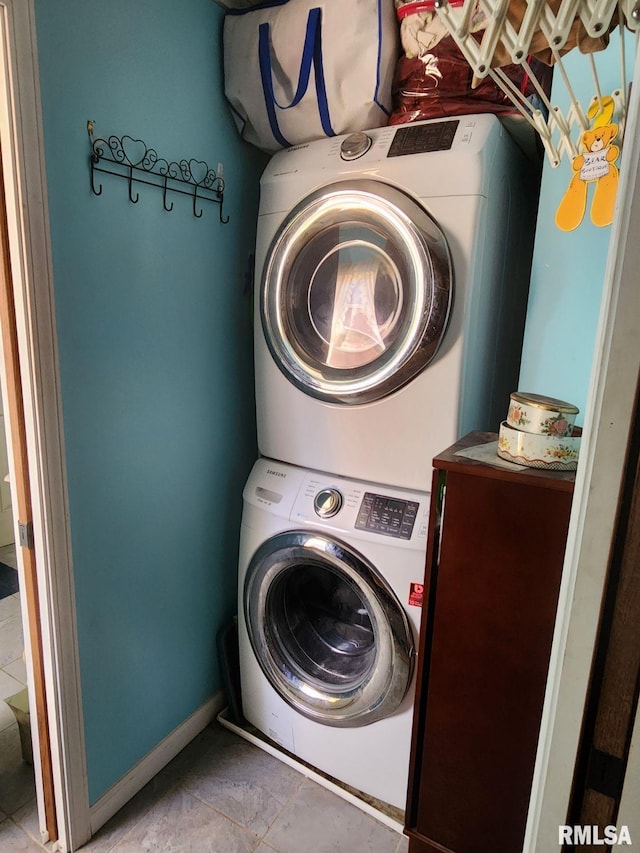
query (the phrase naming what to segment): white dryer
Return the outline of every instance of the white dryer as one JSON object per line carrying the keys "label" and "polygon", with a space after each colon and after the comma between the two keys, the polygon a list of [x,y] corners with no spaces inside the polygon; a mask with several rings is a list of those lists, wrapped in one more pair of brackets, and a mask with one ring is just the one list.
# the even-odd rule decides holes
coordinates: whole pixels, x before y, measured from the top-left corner
{"label": "white dryer", "polygon": [[478,115],[385,128],[297,146],[274,155],[262,177],[256,252],[255,356],[258,445],[262,455],[301,466],[420,490],[428,486],[433,456],[469,430],[498,428],[517,380],[527,296],[535,215],[535,165],[529,164],[494,115]]}
{"label": "white dryer", "polygon": [[245,718],[288,752],[332,778],[398,808],[405,808],[414,694],[414,661],[420,623],[429,502],[429,494],[385,488],[261,459],[256,464],[245,487],[239,563],[239,650],[242,703]]}

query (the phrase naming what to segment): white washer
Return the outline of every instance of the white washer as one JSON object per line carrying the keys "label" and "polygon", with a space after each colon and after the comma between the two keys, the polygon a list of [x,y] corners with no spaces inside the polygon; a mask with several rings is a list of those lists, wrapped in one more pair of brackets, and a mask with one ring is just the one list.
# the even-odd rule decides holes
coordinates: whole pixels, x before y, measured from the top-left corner
{"label": "white washer", "polygon": [[261,459],[255,465],[245,488],[239,563],[239,652],[243,712],[248,721],[294,756],[335,779],[397,808],[405,808],[411,733],[415,651],[419,630],[430,495],[373,485]]}
{"label": "white washer", "polygon": [[526,305],[536,208],[536,164],[527,163],[495,115],[478,115],[385,128],[297,146],[274,155],[262,177],[256,252],[255,356],[258,445],[262,455],[297,465],[409,488],[424,489],[429,482],[432,457],[469,430],[498,428],[517,380]]}

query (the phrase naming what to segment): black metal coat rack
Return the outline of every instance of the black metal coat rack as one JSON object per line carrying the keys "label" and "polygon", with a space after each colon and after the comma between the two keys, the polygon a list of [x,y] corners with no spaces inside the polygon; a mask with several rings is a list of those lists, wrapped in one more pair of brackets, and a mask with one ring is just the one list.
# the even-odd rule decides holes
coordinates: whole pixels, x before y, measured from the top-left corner
{"label": "black metal coat rack", "polygon": [[92,149],[89,157],[91,189],[95,195],[102,195],[102,183],[96,185],[96,172],[114,175],[128,180],[129,200],[135,204],[139,202],[139,195],[134,189],[134,184],[145,184],[162,189],[164,209],[169,212],[174,208],[173,202],[168,202],[168,193],[177,193],[190,196],[193,201],[193,213],[196,218],[203,217],[202,202],[211,202],[219,205],[220,223],[227,224],[230,218],[223,216],[224,182],[222,175],[222,165],[218,164],[217,171],[209,167],[206,162],[194,159],[170,161],[159,157],[155,149],[148,147],[145,142],[127,135],[120,137],[113,135],[107,138],[94,138],[94,121],[88,120],[87,128]]}

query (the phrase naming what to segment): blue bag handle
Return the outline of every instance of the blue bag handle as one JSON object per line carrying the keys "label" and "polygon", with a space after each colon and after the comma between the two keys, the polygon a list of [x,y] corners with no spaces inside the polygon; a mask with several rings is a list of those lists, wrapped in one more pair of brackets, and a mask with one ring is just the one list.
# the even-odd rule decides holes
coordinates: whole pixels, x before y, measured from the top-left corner
{"label": "blue bag handle", "polygon": [[321,8],[314,8],[309,11],[299,75],[296,91],[290,104],[286,105],[279,104],[276,99],[273,87],[270,40],[270,25],[266,22],[259,25],[259,62],[263,92],[267,114],[272,133],[279,144],[284,147],[288,147],[292,144],[286,139],[280,130],[278,123],[276,109],[289,109],[299,104],[307,90],[312,66],[315,70],[315,85],[322,128],[327,136],[336,136],[331,125],[323,67],[321,29],[322,12]]}

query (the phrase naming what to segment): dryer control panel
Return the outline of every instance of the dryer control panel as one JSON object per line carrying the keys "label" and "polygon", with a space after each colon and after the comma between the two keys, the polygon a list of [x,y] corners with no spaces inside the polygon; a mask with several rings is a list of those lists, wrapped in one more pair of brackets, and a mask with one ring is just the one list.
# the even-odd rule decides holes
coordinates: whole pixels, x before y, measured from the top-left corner
{"label": "dryer control panel", "polygon": [[459,123],[459,119],[426,124],[407,125],[399,128],[395,133],[386,157],[393,157],[439,151],[443,151],[451,149]]}

